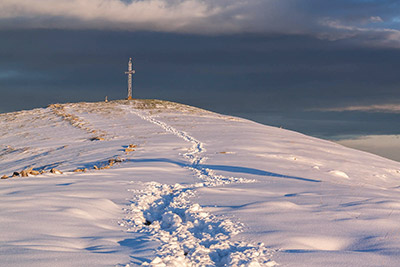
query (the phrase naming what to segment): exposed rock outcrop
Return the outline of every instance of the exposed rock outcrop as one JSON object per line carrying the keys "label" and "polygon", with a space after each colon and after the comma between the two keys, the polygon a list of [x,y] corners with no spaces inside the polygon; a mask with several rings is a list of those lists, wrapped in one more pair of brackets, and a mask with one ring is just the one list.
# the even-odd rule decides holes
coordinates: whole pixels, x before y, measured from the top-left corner
{"label": "exposed rock outcrop", "polygon": [[63,173],[59,170],[55,168],[52,168],[50,171],[50,173],[57,174],[61,174]]}

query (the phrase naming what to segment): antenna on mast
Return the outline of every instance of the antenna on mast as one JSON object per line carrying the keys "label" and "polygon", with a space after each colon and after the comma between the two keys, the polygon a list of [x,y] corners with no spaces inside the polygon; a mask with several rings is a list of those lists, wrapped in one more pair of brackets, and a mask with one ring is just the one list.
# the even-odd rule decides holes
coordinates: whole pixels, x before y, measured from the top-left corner
{"label": "antenna on mast", "polygon": [[128,71],[127,71],[124,73],[128,75],[128,93],[127,100],[131,100],[132,98],[132,74],[136,73],[134,72],[136,71],[132,69],[132,58],[129,58],[128,67]]}

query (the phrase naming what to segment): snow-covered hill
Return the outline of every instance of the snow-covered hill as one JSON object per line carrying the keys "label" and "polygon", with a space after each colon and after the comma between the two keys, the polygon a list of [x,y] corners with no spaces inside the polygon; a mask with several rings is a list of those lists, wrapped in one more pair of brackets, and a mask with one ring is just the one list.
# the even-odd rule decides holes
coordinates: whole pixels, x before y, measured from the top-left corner
{"label": "snow-covered hill", "polygon": [[[0,180],[1,207],[0,212],[0,266],[117,266],[121,265],[184,266],[310,266],[399,266],[400,259],[400,163],[287,130],[276,128],[175,103],[156,100],[136,100],[99,103],[56,104],[44,109],[0,114],[0,174],[9,178]],[[11,176],[14,172],[34,170],[29,177]],[[50,173],[51,168],[62,170],[62,174]],[[34,171],[47,171],[37,176]]]}

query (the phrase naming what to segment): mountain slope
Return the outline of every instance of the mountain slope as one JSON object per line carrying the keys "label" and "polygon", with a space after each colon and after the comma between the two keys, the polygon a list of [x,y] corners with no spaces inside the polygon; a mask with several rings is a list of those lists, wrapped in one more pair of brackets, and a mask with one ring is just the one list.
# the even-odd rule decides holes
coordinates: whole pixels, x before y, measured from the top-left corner
{"label": "mountain slope", "polygon": [[[3,234],[0,261],[10,265],[53,265],[90,266],[122,264],[164,266],[201,265],[272,266],[277,262],[282,265],[310,266],[333,265],[394,266],[400,261],[398,228],[400,201],[400,163],[290,131],[262,125],[242,119],[222,115],[175,103],[155,100],[137,100],[103,103],[54,104],[44,109],[0,114],[0,176],[31,167],[36,170],[60,169],[64,174],[45,173],[37,176],[8,178],[0,181],[0,191],[3,201],[0,224]],[[73,172],[79,169],[87,172]]]}

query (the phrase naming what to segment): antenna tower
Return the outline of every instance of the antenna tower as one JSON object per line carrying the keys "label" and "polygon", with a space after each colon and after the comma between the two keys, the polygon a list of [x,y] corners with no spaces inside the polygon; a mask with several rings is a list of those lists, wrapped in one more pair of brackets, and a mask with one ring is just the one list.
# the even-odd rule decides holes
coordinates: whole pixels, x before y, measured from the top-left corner
{"label": "antenna tower", "polygon": [[132,69],[132,58],[129,58],[128,67],[128,71],[127,71],[124,73],[128,75],[128,93],[127,100],[131,100],[132,98],[132,74],[136,73],[134,72],[136,71]]}

